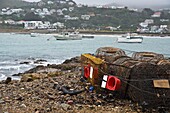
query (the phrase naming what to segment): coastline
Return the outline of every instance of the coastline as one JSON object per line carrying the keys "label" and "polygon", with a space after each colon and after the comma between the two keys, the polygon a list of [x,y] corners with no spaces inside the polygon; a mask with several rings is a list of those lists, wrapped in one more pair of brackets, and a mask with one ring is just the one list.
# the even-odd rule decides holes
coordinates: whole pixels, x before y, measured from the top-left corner
{"label": "coastline", "polygon": [[[35,30],[19,29],[0,29],[0,33],[11,33],[26,34],[35,33],[50,34],[55,34],[60,32],[56,30],[57,31],[49,30]],[[80,35],[81,34],[85,34],[100,35],[120,35],[128,33],[128,31],[102,31],[86,30],[79,30]],[[166,36],[170,36],[170,33],[162,33],[164,34],[156,33],[141,33],[135,32],[133,33],[138,33],[139,35],[148,36],[162,36],[160,37]],[[74,31],[72,30],[67,30],[72,32]]]}

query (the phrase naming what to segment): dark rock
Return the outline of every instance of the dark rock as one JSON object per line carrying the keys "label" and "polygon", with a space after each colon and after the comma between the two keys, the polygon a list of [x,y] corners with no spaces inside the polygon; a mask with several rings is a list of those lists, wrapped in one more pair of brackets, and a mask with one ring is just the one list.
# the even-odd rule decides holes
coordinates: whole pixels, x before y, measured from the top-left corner
{"label": "dark rock", "polygon": [[80,57],[76,56],[78,57],[76,57],[69,59],[65,60],[63,63],[63,64],[74,63],[80,63]]}
{"label": "dark rock", "polygon": [[47,62],[47,60],[40,59],[33,62],[37,64],[42,64],[42,62]]}
{"label": "dark rock", "polygon": [[20,64],[30,64],[30,62],[28,61],[22,61],[24,62],[20,62]]}
{"label": "dark rock", "polygon": [[11,82],[12,78],[11,77],[7,77],[6,81],[5,79],[5,84],[7,84]]}

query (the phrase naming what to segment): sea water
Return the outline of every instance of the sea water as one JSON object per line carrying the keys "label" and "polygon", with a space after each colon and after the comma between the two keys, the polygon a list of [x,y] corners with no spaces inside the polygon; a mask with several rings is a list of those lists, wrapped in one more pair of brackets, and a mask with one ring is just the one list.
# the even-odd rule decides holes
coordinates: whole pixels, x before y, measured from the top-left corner
{"label": "sea water", "polygon": [[[117,43],[117,37],[121,36],[119,35],[95,35],[95,39],[70,40],[64,41],[59,41],[54,39],[53,35],[47,34],[48,35],[43,34],[36,37],[32,37],[28,34],[24,34],[4,33],[0,33],[0,80],[3,80],[7,78],[5,77],[11,76],[14,74],[21,73],[30,69],[38,65],[57,64],[61,63],[65,60],[76,56],[79,56],[84,53],[95,53],[96,49],[100,47],[114,47],[124,49],[127,55],[132,55],[132,53],[136,51],[138,52],[142,52],[144,51],[160,53],[165,55],[165,57],[170,57],[170,37],[144,37],[143,43],[136,43],[132,44],[126,43]],[[48,62],[43,62],[39,64],[34,63],[34,61],[38,60],[42,59],[40,60],[45,60]],[[14,76],[11,78],[16,79],[21,79],[18,77],[14,77]],[[24,64],[20,62],[29,62],[29,64]]]}

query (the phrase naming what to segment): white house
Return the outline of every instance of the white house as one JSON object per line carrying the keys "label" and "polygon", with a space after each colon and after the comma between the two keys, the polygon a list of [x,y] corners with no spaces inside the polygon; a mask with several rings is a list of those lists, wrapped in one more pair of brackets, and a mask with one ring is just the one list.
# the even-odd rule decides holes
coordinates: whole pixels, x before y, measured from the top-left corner
{"label": "white house", "polygon": [[110,6],[111,9],[116,9],[118,7],[114,6]]}
{"label": "white house", "polygon": [[81,19],[85,20],[89,20],[90,19],[90,15],[81,15]]}
{"label": "white house", "polygon": [[14,13],[18,13],[25,10],[22,9],[20,8],[17,9],[12,9],[10,10]]}
{"label": "white house", "polygon": [[169,22],[169,19],[160,19],[161,22]]}
{"label": "white house", "polygon": [[69,15],[65,15],[64,18],[64,19],[69,20],[78,20],[80,18],[78,17],[70,17]]}
{"label": "white house", "polygon": [[152,15],[150,16],[153,17],[155,17],[153,18],[160,17],[161,16],[161,12],[156,12]]}
{"label": "white house", "polygon": [[64,23],[58,22],[57,22],[52,25],[56,28],[59,27],[60,28],[64,28],[64,26],[65,28]]}
{"label": "white house", "polygon": [[77,7],[82,7],[83,5],[82,4],[78,4]]}
{"label": "white house", "polygon": [[66,4],[66,1],[58,1],[62,4]]}
{"label": "white house", "polygon": [[148,24],[153,24],[154,22],[154,20],[152,19],[146,19],[144,22]]}
{"label": "white house", "polygon": [[51,9],[49,12],[52,14],[56,12],[56,10],[55,9]]}
{"label": "white house", "polygon": [[35,11],[35,8],[31,8],[31,11]]}
{"label": "white house", "polygon": [[144,22],[139,23],[140,26],[144,28],[147,27],[148,27],[148,23]]}
{"label": "white house", "polygon": [[52,5],[50,4],[54,4],[54,2],[50,1],[48,1],[47,4]]}
{"label": "white house", "polygon": [[127,8],[131,11],[139,12],[138,11],[138,9],[132,8]]}
{"label": "white house", "polygon": [[59,9],[56,11],[58,15],[63,15],[63,13],[61,9]]}
{"label": "white house", "polygon": [[37,29],[44,23],[41,21],[25,21],[24,25],[24,29]]}
{"label": "white house", "polygon": [[3,12],[6,12],[7,10],[8,9],[4,8],[0,10]]}
{"label": "white house", "polygon": [[69,11],[72,12],[74,9],[74,7],[69,7]]}
{"label": "white house", "polygon": [[46,3],[42,1],[40,1],[39,3],[38,1],[38,6],[42,6],[47,4]]}
{"label": "white house", "polygon": [[13,20],[11,19],[7,19],[9,20],[4,20],[5,25],[6,24],[10,24],[13,25],[17,23]]}
{"label": "white house", "polygon": [[38,29],[47,29],[51,27],[51,25],[49,21],[46,21],[44,22],[38,26]]}
{"label": "white house", "polygon": [[69,2],[68,5],[72,5],[71,6],[75,4],[73,2]]}
{"label": "white house", "polygon": [[97,8],[103,8],[103,6],[102,5],[98,5],[98,6],[95,7]]}

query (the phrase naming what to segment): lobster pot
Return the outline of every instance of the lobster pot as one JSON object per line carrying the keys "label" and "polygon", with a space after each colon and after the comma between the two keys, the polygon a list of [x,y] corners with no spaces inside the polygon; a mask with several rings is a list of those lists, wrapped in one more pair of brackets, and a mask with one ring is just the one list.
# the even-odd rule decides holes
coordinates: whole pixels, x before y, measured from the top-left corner
{"label": "lobster pot", "polygon": [[135,65],[139,63],[139,62],[132,59],[126,56],[122,56],[124,57],[120,57],[112,63],[108,63],[108,73],[111,75],[118,77],[121,81],[121,88],[119,89],[119,93],[121,94],[118,94],[122,97],[125,97],[127,93],[128,84],[127,84],[126,80],[129,79],[130,79],[131,71],[131,70]]}
{"label": "lobster pot", "polygon": [[81,57],[81,61],[82,69],[83,73],[82,71],[84,77],[94,86],[97,88],[100,88],[101,83],[100,85],[103,75],[103,71],[106,71],[107,67],[106,63],[101,59],[100,58],[96,58],[96,57],[89,54],[82,54]]}
{"label": "lobster pot", "polygon": [[100,47],[102,48],[98,48],[96,51],[95,56],[99,58],[103,59],[107,62],[112,62],[116,60],[117,58],[118,57],[123,56],[127,56],[123,50],[118,48],[108,47]]}
{"label": "lobster pot", "polygon": [[161,106],[170,107],[170,88],[169,84],[170,76],[169,69],[170,71],[170,66],[169,64],[159,65],[155,65],[151,63],[143,62],[142,64],[142,62],[138,64],[131,69],[130,77],[128,81],[126,81],[128,85],[127,92],[129,96],[132,100],[137,102],[143,106],[150,106],[154,107]]}
{"label": "lobster pot", "polygon": [[135,60],[141,61],[148,62],[152,63],[157,64],[159,61],[164,59],[164,56],[161,54],[156,53],[152,52],[135,52],[134,54],[133,52],[132,58]]}

